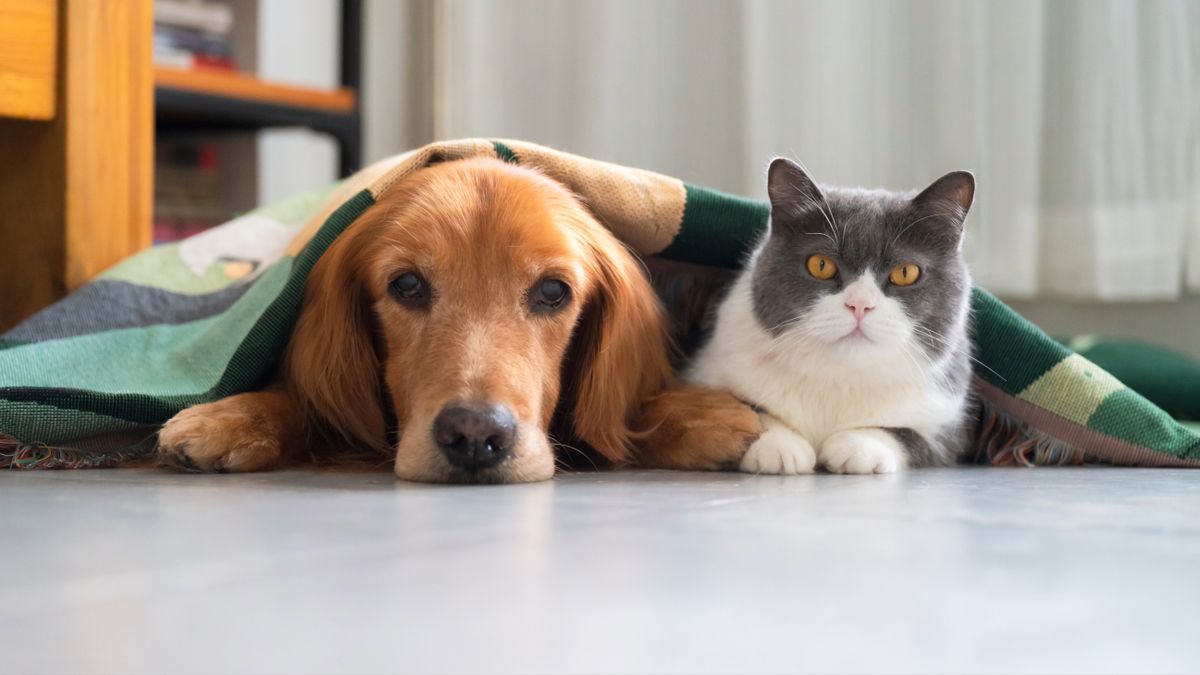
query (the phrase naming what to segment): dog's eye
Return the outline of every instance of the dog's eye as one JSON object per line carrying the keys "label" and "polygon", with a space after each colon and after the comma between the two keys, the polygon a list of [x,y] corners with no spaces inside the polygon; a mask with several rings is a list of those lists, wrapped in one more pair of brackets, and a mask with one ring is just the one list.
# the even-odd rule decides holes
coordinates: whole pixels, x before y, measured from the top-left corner
{"label": "dog's eye", "polygon": [[564,305],[568,299],[570,294],[568,286],[562,281],[555,279],[544,279],[535,285],[533,296],[533,304],[535,311],[547,312],[557,309]]}
{"label": "dog's eye", "polygon": [[398,276],[389,283],[389,291],[395,298],[409,304],[423,303],[428,297],[428,288],[424,279],[419,274],[408,272]]}

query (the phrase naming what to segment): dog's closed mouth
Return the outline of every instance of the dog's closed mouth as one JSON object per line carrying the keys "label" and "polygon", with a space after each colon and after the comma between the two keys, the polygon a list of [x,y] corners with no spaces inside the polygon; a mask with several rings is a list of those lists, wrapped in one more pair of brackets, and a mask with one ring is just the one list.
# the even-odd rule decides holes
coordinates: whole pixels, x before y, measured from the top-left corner
{"label": "dog's closed mouth", "polygon": [[450,469],[446,476],[446,482],[458,484],[474,484],[479,485],[500,484],[512,482],[506,471],[499,467],[477,470],[464,469],[455,467]]}

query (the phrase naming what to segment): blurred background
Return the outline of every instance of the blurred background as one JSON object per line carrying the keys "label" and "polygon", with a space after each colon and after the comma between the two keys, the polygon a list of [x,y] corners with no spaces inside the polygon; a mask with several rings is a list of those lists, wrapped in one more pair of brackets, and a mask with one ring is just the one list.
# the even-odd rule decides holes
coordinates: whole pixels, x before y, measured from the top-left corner
{"label": "blurred background", "polygon": [[184,236],[260,204],[330,183],[346,168],[437,140],[474,136],[519,138],[602,159],[652,169],[730,192],[764,199],[764,168],[774,154],[798,158],[824,183],[918,189],[951,169],[975,171],[980,189],[968,223],[967,251],[977,282],[1056,335],[1092,333],[1141,338],[1200,357],[1200,7],[1186,0],[809,0],[805,1],[665,0],[364,0],[349,5],[361,18],[361,32],[346,31],[344,0],[155,0],[155,65],[189,71],[242,70],[266,81],[328,92],[351,86],[362,134],[330,134],[328,123],[247,133],[160,123],[156,142],[155,237],[160,242]]}

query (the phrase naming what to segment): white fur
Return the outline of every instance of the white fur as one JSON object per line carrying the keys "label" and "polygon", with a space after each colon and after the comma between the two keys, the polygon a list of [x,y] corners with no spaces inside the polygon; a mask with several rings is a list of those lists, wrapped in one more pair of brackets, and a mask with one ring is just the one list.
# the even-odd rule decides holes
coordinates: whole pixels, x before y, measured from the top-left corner
{"label": "white fur", "polygon": [[830,472],[854,474],[893,473],[904,467],[905,459],[903,448],[895,437],[880,429],[850,429],[836,432],[827,438],[822,445],[820,457],[821,462]]}
{"label": "white fur", "polygon": [[740,462],[739,470],[749,473],[786,474],[808,474],[814,471],[818,457],[814,448],[809,442],[772,416],[765,414],[760,416],[764,432],[751,446]]}
{"label": "white fur", "polygon": [[[838,473],[887,473],[905,468],[903,445],[880,427],[909,428],[931,439],[950,420],[958,419],[964,402],[937,386],[945,364],[933,363],[913,337],[913,327],[899,304],[883,294],[870,276],[862,276],[837,293],[822,298],[809,314],[775,338],[760,325],[753,312],[750,274],[742,274],[719,309],[713,338],[699,353],[688,378],[695,383],[729,391],[766,411],[763,435],[752,445],[742,463],[742,470],[763,473],[805,473],[813,470],[812,450],[816,447],[815,460],[827,469]],[[875,306],[861,322],[862,335],[849,337],[858,323],[846,304],[865,303]]]}

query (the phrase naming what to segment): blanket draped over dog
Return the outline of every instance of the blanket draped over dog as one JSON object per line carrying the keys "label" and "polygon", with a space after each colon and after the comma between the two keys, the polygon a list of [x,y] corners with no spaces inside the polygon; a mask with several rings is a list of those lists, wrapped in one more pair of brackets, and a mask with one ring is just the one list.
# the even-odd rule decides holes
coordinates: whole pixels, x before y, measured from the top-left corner
{"label": "blanket draped over dog", "polygon": [[[641,255],[735,269],[768,223],[768,205],[688,184],[666,176],[579,157],[523,142],[478,139],[439,143],[369,166],[331,190],[295,198],[251,213],[179,243],[156,247],[124,261],[81,289],[0,337],[0,468],[55,468],[111,466],[152,455],[157,427],[182,409],[262,386],[282,352],[300,308],[306,276],[328,246],[403,176],[433,163],[485,155],[535,169],[569,187],[616,236]],[[971,302],[976,363],[974,392],[980,400],[976,460],[1001,465],[1104,463],[1117,465],[1200,466],[1200,437],[1108,372],[1045,335],[987,292],[976,288]],[[1183,373],[1160,372],[1158,378],[1169,380]]]}

